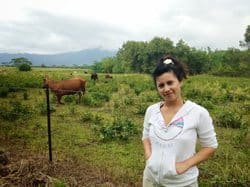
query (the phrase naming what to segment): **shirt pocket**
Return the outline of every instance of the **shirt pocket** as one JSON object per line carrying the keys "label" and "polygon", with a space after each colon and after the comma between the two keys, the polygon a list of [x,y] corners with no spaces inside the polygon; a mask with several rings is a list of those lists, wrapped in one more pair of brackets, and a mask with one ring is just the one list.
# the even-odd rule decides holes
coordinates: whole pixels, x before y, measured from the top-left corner
{"label": "shirt pocket", "polygon": [[153,147],[152,145],[152,151],[151,155],[147,161],[146,160],[147,167],[152,173],[157,174],[159,173],[159,171],[161,163],[161,158],[160,147],[159,149],[158,145],[154,145]]}
{"label": "shirt pocket", "polygon": [[176,159],[174,155],[167,155],[169,156],[164,156],[164,157],[162,165],[162,176],[165,177],[169,177],[173,176],[178,175],[176,169]]}

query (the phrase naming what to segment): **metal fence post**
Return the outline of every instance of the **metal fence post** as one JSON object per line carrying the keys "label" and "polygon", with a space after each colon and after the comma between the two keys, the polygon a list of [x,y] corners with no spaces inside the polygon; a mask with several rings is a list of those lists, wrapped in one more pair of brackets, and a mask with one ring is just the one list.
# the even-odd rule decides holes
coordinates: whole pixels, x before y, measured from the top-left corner
{"label": "metal fence post", "polygon": [[46,94],[47,106],[47,119],[48,135],[48,140],[49,156],[49,160],[52,161],[52,152],[51,137],[51,128],[50,113],[50,108],[49,93],[49,89],[47,86],[46,90]]}

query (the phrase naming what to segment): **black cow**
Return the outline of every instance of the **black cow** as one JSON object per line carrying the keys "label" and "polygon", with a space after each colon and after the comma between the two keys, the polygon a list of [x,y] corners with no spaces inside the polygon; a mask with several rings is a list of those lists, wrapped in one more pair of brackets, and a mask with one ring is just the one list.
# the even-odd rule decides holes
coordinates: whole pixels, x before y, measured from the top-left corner
{"label": "black cow", "polygon": [[95,80],[94,81],[98,80],[98,76],[96,72],[95,72],[91,74],[91,80]]}

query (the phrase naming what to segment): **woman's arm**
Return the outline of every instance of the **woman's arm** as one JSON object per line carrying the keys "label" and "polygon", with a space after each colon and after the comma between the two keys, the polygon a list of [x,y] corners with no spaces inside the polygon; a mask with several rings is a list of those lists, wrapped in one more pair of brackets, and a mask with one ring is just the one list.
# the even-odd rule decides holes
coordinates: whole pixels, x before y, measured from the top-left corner
{"label": "woman's arm", "polygon": [[151,143],[149,139],[150,138],[146,138],[144,139],[143,139],[144,153],[145,159],[147,160],[151,155]]}
{"label": "woman's arm", "polygon": [[215,151],[218,146],[218,143],[216,138],[216,134],[214,130],[212,119],[209,114],[207,110],[205,108],[201,108],[201,110],[199,116],[199,122],[197,128],[197,133],[202,148],[196,154],[184,161],[176,163],[176,172],[179,174],[183,173],[189,169],[190,168],[206,160],[213,155]]}
{"label": "woman's arm", "polygon": [[201,148],[201,150],[193,156],[186,160],[181,162],[177,162],[176,165],[176,172],[179,174],[181,174],[188,170],[190,168],[206,160],[213,155],[216,149],[215,148],[207,147],[203,147],[205,148]]}

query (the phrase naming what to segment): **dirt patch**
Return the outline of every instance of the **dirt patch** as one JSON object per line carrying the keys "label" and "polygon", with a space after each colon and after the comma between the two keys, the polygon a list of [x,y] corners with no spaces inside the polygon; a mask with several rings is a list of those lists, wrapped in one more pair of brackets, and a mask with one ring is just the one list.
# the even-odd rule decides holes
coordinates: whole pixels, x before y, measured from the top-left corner
{"label": "dirt patch", "polygon": [[32,152],[24,146],[18,145],[16,143],[5,140],[0,138],[0,142],[5,143],[0,148],[0,187],[25,186],[69,186],[110,186],[110,187],[117,186],[134,186],[127,184],[116,184],[112,181],[112,177],[108,176],[104,170],[89,165],[83,162],[73,158],[63,159],[54,159],[50,162],[47,155]]}

